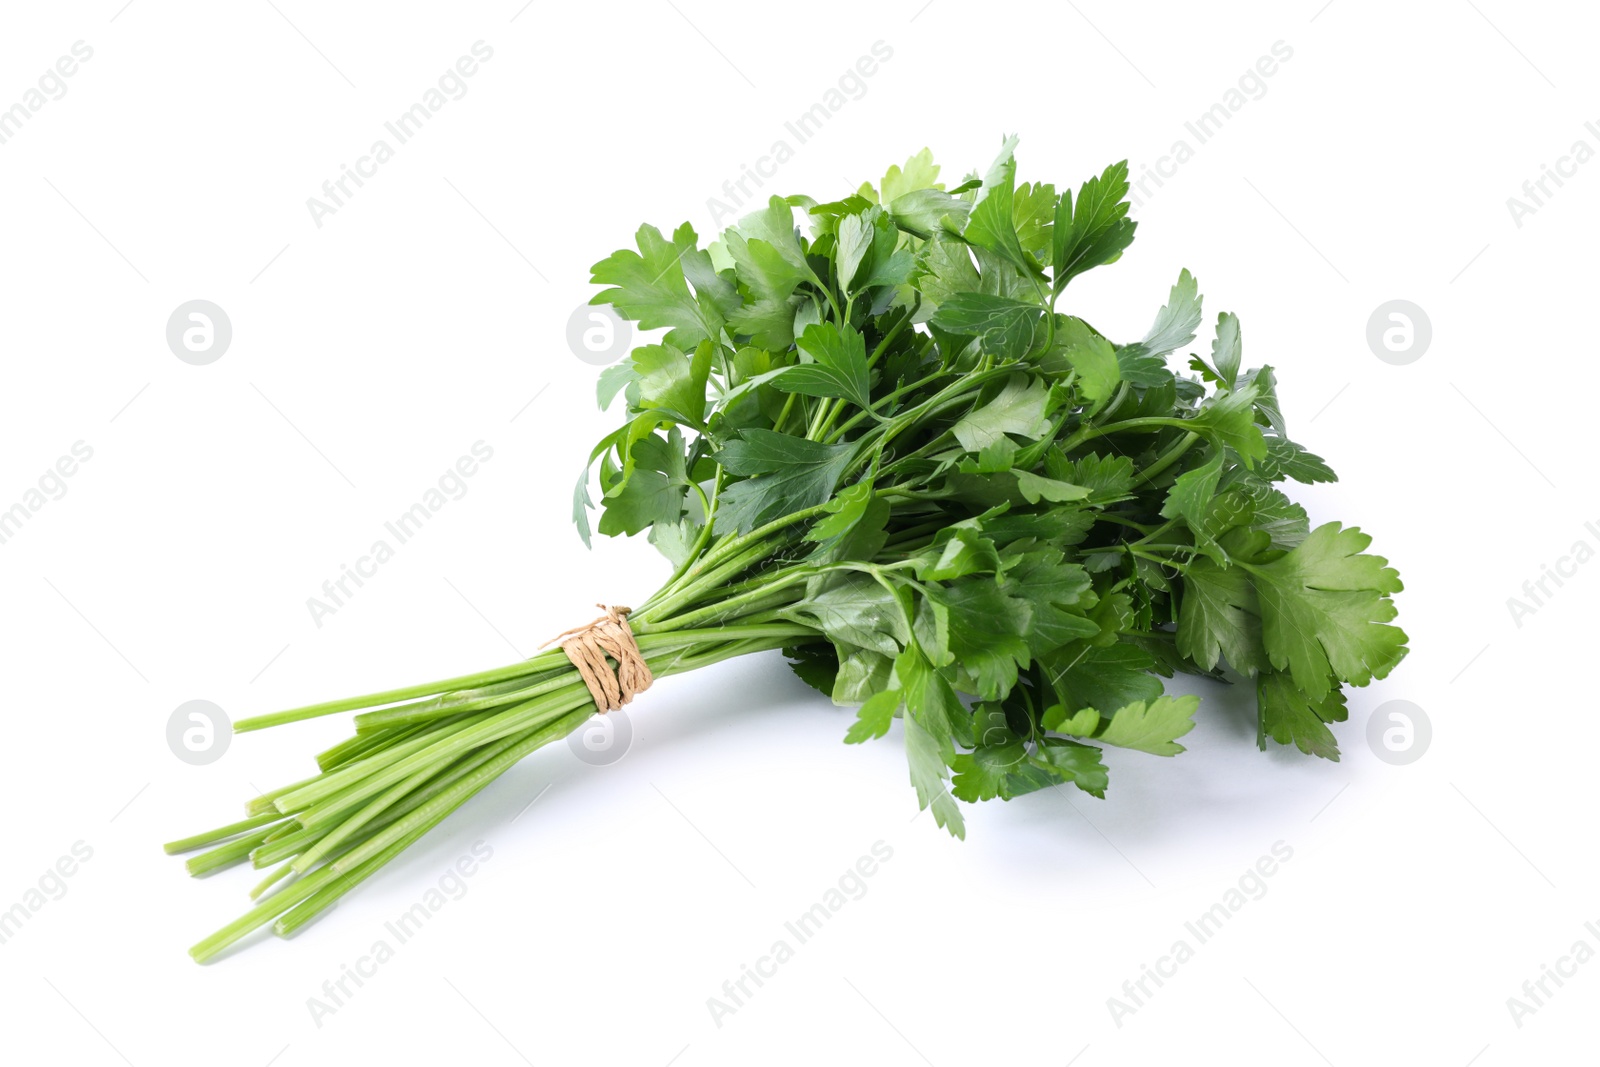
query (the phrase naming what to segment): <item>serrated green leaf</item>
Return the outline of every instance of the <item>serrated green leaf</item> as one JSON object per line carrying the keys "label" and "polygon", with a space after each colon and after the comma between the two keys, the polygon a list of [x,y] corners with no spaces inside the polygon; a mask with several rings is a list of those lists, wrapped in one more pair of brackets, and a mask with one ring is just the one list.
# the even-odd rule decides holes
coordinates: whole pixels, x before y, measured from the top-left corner
{"label": "serrated green leaf", "polygon": [[1335,679],[1359,686],[1386,675],[1407,654],[1405,631],[1389,624],[1397,612],[1389,596],[1403,589],[1397,574],[1381,556],[1363,554],[1372,539],[1358,529],[1331,522],[1314,529],[1305,541],[1276,561],[1262,565],[1246,565],[1254,580],[1262,610],[1263,642],[1273,667],[1290,673],[1296,686],[1314,703],[1320,703],[1335,687]]}
{"label": "serrated green leaf", "polygon": [[1192,420],[1195,430],[1204,433],[1238,453],[1247,468],[1267,455],[1265,439],[1255,421],[1255,386],[1247,386],[1236,390],[1223,393],[1209,401]]}
{"label": "serrated green leaf", "polygon": [[1272,481],[1290,479],[1307,484],[1334,482],[1338,480],[1337,476],[1321,457],[1310,452],[1292,441],[1276,437],[1265,438],[1265,457],[1260,464],[1262,475]]}
{"label": "serrated green leaf", "polygon": [[872,248],[873,230],[871,221],[861,214],[852,214],[840,219],[837,240],[836,263],[840,287],[848,291],[859,267]]}
{"label": "serrated green leaf", "polygon": [[886,735],[901,703],[899,690],[885,689],[873,694],[858,708],[856,721],[848,728],[845,738],[846,743],[857,744]]}
{"label": "serrated green leaf", "polygon": [[741,432],[740,440],[732,441],[712,458],[730,473],[745,478],[724,488],[719,499],[714,529],[719,533],[734,531],[742,534],[791,512],[799,511],[826,503],[855,452],[854,444],[827,445],[771,431],[751,428]]}
{"label": "serrated green leaf", "polygon": [[1125,199],[1129,189],[1127,161],[1108,166],[1101,175],[1088,181],[1081,187],[1075,204],[1070,190],[1063,191],[1055,215],[1052,252],[1053,284],[1058,293],[1076,276],[1094,267],[1114,262],[1132,242],[1137,224],[1126,218],[1129,206]]}
{"label": "serrated green leaf", "polygon": [[612,536],[620,534],[631,536],[658,523],[676,523],[683,513],[686,490],[662,473],[654,470],[636,469],[631,475],[603,497],[604,509],[598,525],[599,533]]}
{"label": "serrated green leaf", "polygon": [[1260,747],[1265,748],[1265,737],[1269,736],[1281,745],[1294,744],[1301,752],[1338,762],[1339,758],[1337,740],[1326,724],[1347,719],[1347,712],[1343,693],[1335,687],[1319,700],[1311,699],[1295,685],[1288,675],[1276,672],[1265,672],[1257,680],[1258,711],[1260,726]]}
{"label": "serrated green leaf", "polygon": [[959,232],[965,225],[972,206],[970,202],[937,188],[925,188],[908,191],[884,203],[885,209],[898,227],[919,238],[927,239],[945,232]]}
{"label": "serrated green leaf", "polygon": [[1050,738],[1045,740],[1037,749],[1030,762],[1097,798],[1103,799],[1108,785],[1108,773],[1098,748],[1063,739]]}
{"label": "serrated green leaf", "polygon": [[893,667],[893,659],[878,652],[856,647],[840,649],[838,668],[830,696],[836,705],[856,705],[866,700],[873,694],[890,687]]}
{"label": "serrated green leaf", "polygon": [[1155,356],[1163,357],[1192,341],[1201,320],[1202,301],[1196,280],[1185,268],[1170,292],[1168,301],[1158,314],[1151,328],[1141,343],[1147,352]]}
{"label": "serrated green leaf", "polygon": [[918,645],[910,643],[896,657],[894,671],[895,682],[908,711],[908,719],[914,721],[947,748],[950,738],[958,733],[965,711],[956,693],[942,673],[931,664]]}
{"label": "serrated green leaf", "polygon": [[1027,600],[1010,595],[985,576],[977,575],[926,589],[925,598],[947,612],[948,648],[957,663],[971,676],[974,690],[981,699],[999,700],[1016,684],[1018,668],[1030,662],[1030,648],[1026,639],[1033,622],[1032,608]]}
{"label": "serrated green leaf", "polygon": [[973,574],[995,574],[1000,568],[1001,564],[998,552],[994,544],[970,528],[954,528],[942,544],[937,542],[919,559],[916,571],[918,577],[925,581],[947,581]]}
{"label": "serrated green leaf", "polygon": [[979,291],[982,283],[969,247],[954,236],[940,230],[934,232],[918,252],[912,278],[922,295],[931,317],[933,310],[958,294]]}
{"label": "serrated green leaf", "polygon": [[632,360],[638,379],[640,408],[659,410],[662,415],[692,426],[701,426],[707,402],[706,391],[713,349],[710,342],[704,342],[690,355],[669,344],[647,345],[633,349]]}
{"label": "serrated green leaf", "polygon": [[1234,387],[1240,366],[1242,351],[1239,320],[1235,314],[1229,312],[1219,315],[1216,333],[1212,348],[1212,366],[1223,383],[1230,389]]}
{"label": "serrated green leaf", "polygon": [[790,667],[801,680],[824,694],[831,694],[839,665],[837,657],[832,646],[824,642],[820,642],[782,649]]}
{"label": "serrated green leaf", "polygon": [[1088,503],[1095,505],[1104,505],[1125,499],[1133,488],[1135,473],[1133,461],[1127,455],[1107,456],[1091,453],[1080,458],[1074,462],[1069,480],[1089,490]]}
{"label": "serrated green leaf", "polygon": [[1037,504],[1042,500],[1059,503],[1082,500],[1088,497],[1089,492],[1087,488],[1051,478],[1041,476],[1022,470],[1018,470],[1014,472],[1017,479],[1019,491],[1030,504]]}
{"label": "serrated green leaf", "polygon": [[637,252],[623,249],[592,266],[592,283],[611,287],[595,295],[590,304],[608,303],[646,329],[667,328],[666,342],[681,348],[692,348],[703,340],[715,340],[723,325],[712,301],[701,302],[689,289],[681,262],[696,248],[696,234],[688,223],[682,224],[669,242],[655,226],[642,225],[636,235]]}
{"label": "serrated green leaf", "polygon": [[1161,696],[1150,702],[1137,701],[1120,708],[1111,718],[1098,739],[1105,743],[1164,756],[1176,755],[1186,749],[1175,741],[1193,729],[1192,717],[1199,704],[1199,698],[1191,694],[1177,697]]}
{"label": "serrated green leaf", "polygon": [[1083,396],[1097,406],[1108,400],[1123,379],[1122,370],[1115,347],[1103,337],[1093,336],[1064,350],[1062,355],[1078,375],[1078,387]]}
{"label": "serrated green leaf", "polygon": [[1015,163],[1013,154],[1016,138],[1008,138],[1000,155],[986,177],[962,234],[968,243],[993,253],[1022,272],[1031,270],[1017,234],[1014,215]]}
{"label": "serrated green leaf", "polygon": [[1021,741],[1014,738],[1001,744],[979,746],[968,754],[958,754],[950,761],[954,776],[951,790],[954,796],[968,803],[1009,796],[1007,785],[1008,777],[1030,766],[1026,749]]}
{"label": "serrated green leaf", "polygon": [[1056,723],[1073,722],[1085,709],[1118,708],[1137,702],[1157,699],[1163,692],[1161,680],[1151,673],[1156,665],[1147,652],[1121,640],[1104,648],[1078,641],[1041,660],[1041,667],[1059,703],[1054,707],[1055,717],[1047,716],[1044,722],[1045,728],[1085,736],[1089,734],[1076,729],[1065,729]]}
{"label": "serrated green leaf", "polygon": [[944,753],[938,740],[921,726],[914,717],[904,716],[904,730],[911,781],[916,791],[920,807],[924,810],[931,809],[937,824],[959,839],[965,836],[964,820],[956,801],[946,788],[949,772]]}
{"label": "serrated green leaf", "polygon": [[1082,737],[1092,737],[1098,728],[1101,720],[1098,711],[1092,706],[1084,706],[1069,714],[1066,704],[1057,704],[1047,709],[1041,719],[1041,727],[1046,730]]}
{"label": "serrated green leaf", "polygon": [[925,147],[909,158],[903,166],[891,165],[885,173],[880,186],[882,202],[886,204],[908,193],[927,188],[942,190],[943,186],[937,181],[941,168],[934,162],[931,149]]}
{"label": "serrated green leaf", "polygon": [[861,647],[895,658],[910,639],[899,603],[884,587],[867,575],[855,572],[820,576],[807,584],[807,598],[791,610],[791,614],[815,625],[837,645]]}
{"label": "serrated green leaf", "polygon": [[1183,569],[1182,594],[1175,645],[1180,653],[1208,671],[1215,668],[1223,657],[1236,670],[1250,677],[1269,667],[1262,641],[1260,604],[1248,573],[1239,567],[1224,567],[1202,557]]}
{"label": "serrated green leaf", "polygon": [[1032,350],[1045,313],[1037,304],[976,292],[964,292],[951,295],[941,304],[931,320],[932,325],[952,333],[977,337],[984,351],[991,353],[1001,362],[1020,360]]}
{"label": "serrated green leaf", "polygon": [[814,361],[782,369],[769,381],[772,386],[781,390],[816,397],[845,399],[863,409],[871,405],[869,379],[864,338],[851,326],[842,329],[831,323],[821,323],[807,328],[797,342],[799,349]]}
{"label": "serrated green leaf", "polygon": [[815,523],[805,536],[808,541],[823,541],[846,534],[864,515],[873,497],[873,484],[869,481],[861,481],[840,490],[829,503],[826,515]]}
{"label": "serrated green leaf", "polygon": [[1057,207],[1058,199],[1054,186],[1046,183],[1020,183],[1013,192],[1013,225],[1020,247],[1035,259],[1043,263],[1048,258],[1052,243],[1053,217]]}
{"label": "serrated green leaf", "polygon": [[1007,433],[1030,439],[1037,439],[1048,430],[1049,391],[1041,380],[1019,373],[1010,377],[999,394],[958,421],[951,430],[963,448],[970,452],[978,452],[1000,440]]}
{"label": "serrated green leaf", "polygon": [[1194,530],[1203,528],[1203,523],[1223,469],[1225,453],[1214,449],[1209,458],[1201,464],[1187,471],[1175,480],[1160,511],[1162,517],[1170,519],[1182,519]]}

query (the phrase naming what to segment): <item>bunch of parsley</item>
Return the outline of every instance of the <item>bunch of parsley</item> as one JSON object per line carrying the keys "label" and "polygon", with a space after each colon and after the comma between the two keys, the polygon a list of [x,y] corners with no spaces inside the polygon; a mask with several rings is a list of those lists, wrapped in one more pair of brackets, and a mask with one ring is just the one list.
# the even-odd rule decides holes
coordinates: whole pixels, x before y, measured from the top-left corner
{"label": "bunch of parsley", "polygon": [[[601,374],[600,405],[624,404],[623,423],[596,445],[576,491],[574,517],[586,543],[597,503],[600,534],[647,535],[675,567],[671,578],[630,617],[640,648],[658,677],[758,651],[786,648],[800,677],[856,711],[847,742],[885,737],[899,717],[914,788],[941,826],[964,835],[960,805],[1069,783],[1099,798],[1107,787],[1105,744],[1171,757],[1192,725],[1198,697],[1165,695],[1162,681],[1180,671],[1221,679],[1224,663],[1255,686],[1259,737],[1336,760],[1331,724],[1347,717],[1342,687],[1385,677],[1407,652],[1391,597],[1402,583],[1360,530],[1333,522],[1314,528],[1280,483],[1333,481],[1328,465],[1288,438],[1271,367],[1244,369],[1238,318],[1219,315],[1208,353],[1173,371],[1167,359],[1193,342],[1203,317],[1196,281],[1183,271],[1143,339],[1119,344],[1058,305],[1075,276],[1118,259],[1134,238],[1124,163],[1072,190],[1016,181],[1012,138],[986,172],[946,189],[926,149],[840,200],[775,197],[703,248],[687,223],[668,236],[651,226],[592,270],[601,302],[660,337]],[[246,820],[168,846],[173,851],[215,845],[188,863],[195,874],[246,861],[271,868],[252,911],[190,950],[203,961],[262,924],[291,935],[527,754],[579,727],[596,708],[559,649],[501,669],[241,721],[242,730],[359,708],[356,736],[318,757],[320,774],[252,800]]]}

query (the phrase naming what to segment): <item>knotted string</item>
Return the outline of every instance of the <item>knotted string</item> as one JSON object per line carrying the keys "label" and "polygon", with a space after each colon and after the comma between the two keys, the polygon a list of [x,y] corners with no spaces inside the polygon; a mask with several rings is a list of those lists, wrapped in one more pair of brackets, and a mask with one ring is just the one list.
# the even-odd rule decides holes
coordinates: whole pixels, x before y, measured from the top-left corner
{"label": "knotted string", "polygon": [[[544,644],[558,643],[580,674],[600,713],[619,709],[652,684],[654,678],[639,649],[627,619],[632,609],[628,607],[597,604],[606,613],[587,624],[568,630]],[[617,662],[614,672],[610,660]]]}

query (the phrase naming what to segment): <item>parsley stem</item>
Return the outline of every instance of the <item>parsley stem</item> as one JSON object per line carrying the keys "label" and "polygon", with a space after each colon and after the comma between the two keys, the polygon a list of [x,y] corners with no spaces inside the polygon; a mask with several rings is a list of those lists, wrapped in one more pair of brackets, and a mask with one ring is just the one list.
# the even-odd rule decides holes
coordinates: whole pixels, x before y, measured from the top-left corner
{"label": "parsley stem", "polygon": [[869,369],[873,367],[892,343],[910,323],[921,303],[921,294],[918,293],[912,305],[906,308],[904,313],[884,335],[867,360],[867,365]]}
{"label": "parsley stem", "polygon": [[826,438],[826,443],[835,443],[863,420],[875,414],[878,408],[907,393],[913,392],[937,379],[945,376],[949,372],[940,369],[916,381],[895,389],[873,403],[870,409],[863,410],[848,419]]}
{"label": "parsley stem", "polygon": [[1102,511],[1097,514],[1099,519],[1134,529],[1142,533],[1148,534],[1152,528],[1147,524],[1137,522],[1115,513]]}
{"label": "parsley stem", "polygon": [[1199,440],[1200,436],[1193,432],[1188,432],[1153,463],[1142,470],[1135,479],[1135,485],[1147,484],[1173,464]]}
{"label": "parsley stem", "polygon": [[1070,452],[1088,441],[1099,437],[1117,433],[1135,431],[1151,431],[1170,428],[1175,428],[1188,430],[1190,420],[1162,417],[1143,417],[1100,425],[1090,425],[1082,427],[1060,445],[1064,452]]}
{"label": "parsley stem", "polygon": [[800,394],[791,392],[787,396],[778,416],[774,423],[774,431],[783,432],[791,410],[794,406]]}
{"label": "parsley stem", "polygon": [[825,297],[829,305],[832,309],[835,321],[842,326],[847,323],[848,319],[842,311],[831,288],[825,284],[808,263],[806,268],[812,280]]}
{"label": "parsley stem", "polygon": [[1177,520],[1169,520],[1152,530],[1146,528],[1145,536],[1140,539],[1139,544],[1146,544],[1163,535],[1177,525]]}
{"label": "parsley stem", "polygon": [[273,812],[260,815],[210,831],[170,842],[162,847],[168,855],[186,852],[233,837],[239,834],[275,823],[279,823],[285,818],[279,813]]}
{"label": "parsley stem", "polygon": [[476,687],[515,678],[559,665],[565,659],[558,649],[504,667],[436,682],[398,688],[364,696],[347,698],[239,720],[234,725],[234,732],[240,733],[332,714],[378,706],[435,694],[443,690]]}

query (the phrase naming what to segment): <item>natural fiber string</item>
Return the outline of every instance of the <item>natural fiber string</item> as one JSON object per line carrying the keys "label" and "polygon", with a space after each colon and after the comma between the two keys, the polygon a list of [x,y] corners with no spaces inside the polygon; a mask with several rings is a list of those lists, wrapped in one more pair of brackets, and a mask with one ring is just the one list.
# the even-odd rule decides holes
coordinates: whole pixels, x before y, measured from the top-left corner
{"label": "natural fiber string", "polygon": [[[580,674],[600,712],[607,712],[619,709],[652,684],[654,678],[639,649],[627,619],[632,609],[628,607],[597,604],[606,613],[586,625],[571,629],[544,643],[558,643]],[[614,672],[607,656],[617,664]]]}

